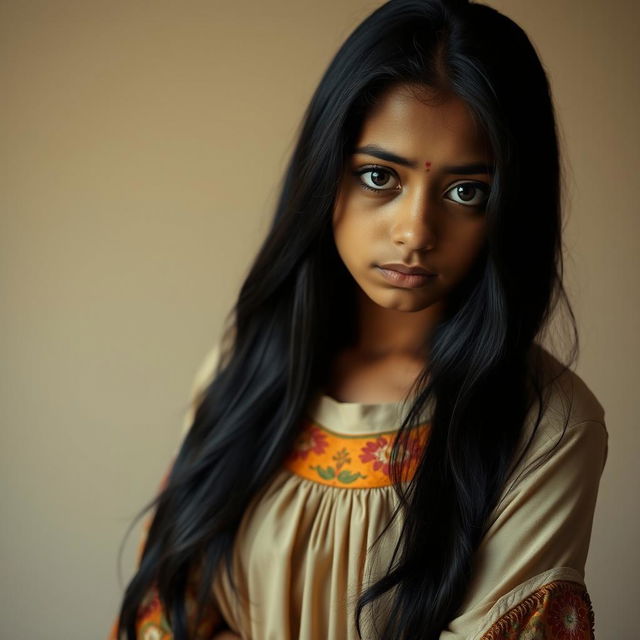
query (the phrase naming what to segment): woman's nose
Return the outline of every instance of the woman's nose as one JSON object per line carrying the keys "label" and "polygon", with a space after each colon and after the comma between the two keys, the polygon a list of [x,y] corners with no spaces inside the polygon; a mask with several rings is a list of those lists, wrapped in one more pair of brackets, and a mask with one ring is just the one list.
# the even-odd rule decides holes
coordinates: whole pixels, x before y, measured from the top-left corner
{"label": "woman's nose", "polygon": [[391,230],[392,241],[396,244],[402,246],[408,251],[425,251],[431,249],[435,246],[435,205],[429,201],[429,196],[426,189],[416,192],[412,197],[408,196],[397,202],[397,209],[394,214]]}

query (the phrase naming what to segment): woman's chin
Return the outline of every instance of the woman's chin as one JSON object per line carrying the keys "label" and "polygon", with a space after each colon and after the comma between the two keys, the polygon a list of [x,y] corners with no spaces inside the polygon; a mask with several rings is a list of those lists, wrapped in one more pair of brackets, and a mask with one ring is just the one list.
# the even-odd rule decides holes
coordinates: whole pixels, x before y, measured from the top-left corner
{"label": "woman's chin", "polygon": [[389,289],[381,291],[379,290],[373,291],[364,291],[369,300],[379,307],[390,310],[409,313],[421,311],[435,304],[438,300],[431,296],[425,294],[425,292],[421,292],[414,289]]}

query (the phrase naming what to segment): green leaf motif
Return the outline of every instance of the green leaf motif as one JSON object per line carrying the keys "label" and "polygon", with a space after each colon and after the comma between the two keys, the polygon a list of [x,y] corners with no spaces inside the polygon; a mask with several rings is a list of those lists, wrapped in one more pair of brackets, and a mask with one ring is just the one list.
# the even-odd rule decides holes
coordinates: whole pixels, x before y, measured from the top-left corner
{"label": "green leaf motif", "polygon": [[343,483],[348,484],[353,482],[359,478],[367,478],[359,472],[354,473],[350,471],[345,469],[340,472],[337,477],[338,481]]}
{"label": "green leaf motif", "polygon": [[335,473],[334,468],[330,466],[325,469],[318,465],[319,466],[310,466],[311,469],[316,471],[322,478],[327,480],[335,478]]}

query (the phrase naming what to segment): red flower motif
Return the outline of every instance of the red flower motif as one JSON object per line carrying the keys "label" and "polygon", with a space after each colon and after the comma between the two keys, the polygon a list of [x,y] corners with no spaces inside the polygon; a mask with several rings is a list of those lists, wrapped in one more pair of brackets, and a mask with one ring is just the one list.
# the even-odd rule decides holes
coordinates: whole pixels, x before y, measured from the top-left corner
{"label": "red flower motif", "polygon": [[138,616],[142,618],[147,618],[161,611],[162,607],[156,587],[154,586],[147,594],[139,608]]}
{"label": "red flower motif", "polygon": [[386,438],[381,436],[374,441],[370,441],[361,449],[363,453],[359,456],[362,462],[373,462],[373,469],[377,471],[381,470],[385,475],[389,476],[389,465],[390,443]]}
{"label": "red flower motif", "polygon": [[549,606],[548,621],[552,631],[552,638],[560,640],[580,640],[589,637],[590,624],[588,607],[584,599],[575,593],[565,592],[556,597],[551,599]]}
{"label": "red flower motif", "polygon": [[306,459],[309,453],[323,454],[328,445],[327,436],[317,427],[312,425],[303,431],[294,445],[291,455],[293,459],[299,458]]}

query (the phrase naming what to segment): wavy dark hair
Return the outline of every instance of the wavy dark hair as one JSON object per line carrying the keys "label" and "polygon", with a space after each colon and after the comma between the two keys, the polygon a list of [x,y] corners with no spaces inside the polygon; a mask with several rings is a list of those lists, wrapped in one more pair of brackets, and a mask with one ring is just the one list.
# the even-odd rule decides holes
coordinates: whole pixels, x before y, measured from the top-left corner
{"label": "wavy dark hair", "polygon": [[[425,342],[431,356],[412,389],[411,405],[391,455],[391,471],[404,524],[386,574],[361,594],[356,607],[356,625],[361,636],[363,613],[385,612],[374,619],[377,636],[386,640],[434,640],[459,611],[470,579],[473,555],[490,523],[490,516],[509,477],[528,410],[538,402],[537,425],[544,410],[543,386],[534,357],[535,344],[561,297],[567,304],[573,325],[573,358],[578,350],[575,320],[562,284],[561,176],[554,110],[547,78],[532,44],[519,26],[493,8],[460,0],[392,0],[379,7],[352,32],[328,66],[308,106],[281,187],[273,221],[228,318],[220,362],[196,409],[192,425],[177,455],[165,487],[148,508],[156,507],[137,571],[128,585],[120,611],[119,636],[134,639],[136,614],[146,593],[155,585],[166,608],[176,640],[189,637],[184,595],[192,572],[199,572],[199,603],[204,611],[215,572],[225,567],[231,578],[231,553],[235,534],[247,504],[277,471],[293,443],[313,392],[326,383],[333,357],[355,339],[355,323],[344,326],[345,309],[355,318],[355,283],[338,256],[332,233],[332,215],[340,179],[369,110],[389,87],[403,82],[422,86],[463,99],[490,140],[495,162],[493,183],[487,207],[487,244],[479,262],[453,295],[443,318]],[[403,436],[417,421],[429,399],[435,400],[429,443],[413,479],[405,486],[400,480]],[[384,596],[392,606],[370,607]]]}

